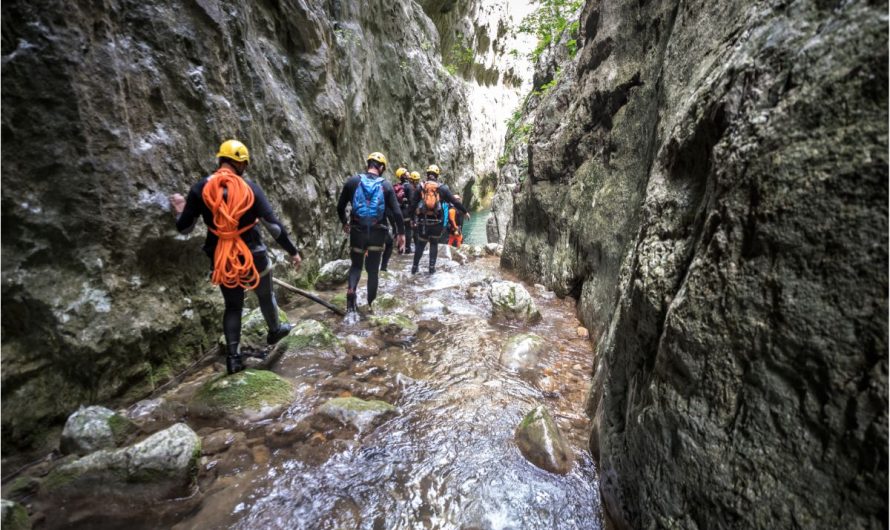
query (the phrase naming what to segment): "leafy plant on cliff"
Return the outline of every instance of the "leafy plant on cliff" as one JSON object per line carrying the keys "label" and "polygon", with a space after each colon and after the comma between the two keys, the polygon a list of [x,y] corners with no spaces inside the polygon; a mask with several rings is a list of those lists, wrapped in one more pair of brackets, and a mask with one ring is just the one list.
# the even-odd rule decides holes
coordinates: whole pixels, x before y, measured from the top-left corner
{"label": "leafy plant on cliff", "polygon": [[534,34],[538,40],[537,45],[531,53],[530,58],[533,62],[537,61],[545,50],[553,43],[559,41],[564,32],[568,32],[569,38],[566,44],[570,56],[574,56],[577,51],[577,39],[579,27],[578,21],[569,22],[569,18],[575,15],[583,4],[583,0],[539,0],[537,9],[524,18],[518,29],[521,33]]}

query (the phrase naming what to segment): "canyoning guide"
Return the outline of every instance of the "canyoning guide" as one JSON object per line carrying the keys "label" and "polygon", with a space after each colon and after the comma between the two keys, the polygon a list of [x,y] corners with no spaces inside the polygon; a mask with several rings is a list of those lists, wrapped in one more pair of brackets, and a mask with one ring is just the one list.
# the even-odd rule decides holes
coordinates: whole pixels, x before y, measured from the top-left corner
{"label": "canyoning guide", "polygon": [[426,169],[427,180],[420,185],[414,195],[411,208],[412,217],[417,235],[412,270],[412,274],[416,274],[419,270],[419,263],[428,242],[430,246],[429,261],[429,273],[434,275],[438,251],[438,244],[445,230],[448,218],[445,204],[450,205],[464,214],[466,219],[470,219],[470,215],[462,203],[453,196],[447,185],[438,182],[441,171],[437,165],[433,164]]}
{"label": "canyoning guide", "polygon": [[262,224],[282,248],[290,254],[293,265],[299,269],[301,262],[299,251],[291,241],[284,226],[275,216],[268,200],[258,185],[242,176],[249,163],[249,155],[246,145],[236,140],[227,140],[221,145],[217,154],[218,166],[216,172],[192,186],[186,199],[177,193],[170,196],[178,231],[183,234],[191,232],[200,217],[208,229],[202,250],[211,258],[211,282],[219,286],[225,302],[223,329],[226,342],[226,365],[229,375],[244,369],[240,347],[241,321],[245,290],[254,290],[268,328],[267,343],[273,345],[289,333],[293,325],[279,322],[278,310],[272,287],[271,265],[257,225]]}
{"label": "canyoning guide", "polygon": [[[338,216],[344,230],[350,237],[350,248],[351,266],[349,272],[347,292],[347,312],[356,312],[356,291],[364,265],[368,274],[367,289],[367,299],[369,307],[376,298],[378,285],[380,262],[388,231],[383,221],[385,217],[396,231],[395,245],[403,252],[405,244],[403,216],[393,186],[382,177],[387,164],[385,156],[379,152],[374,152],[367,156],[367,172],[348,178],[341,191],[337,207]],[[351,211],[347,219],[346,205],[351,205]]]}

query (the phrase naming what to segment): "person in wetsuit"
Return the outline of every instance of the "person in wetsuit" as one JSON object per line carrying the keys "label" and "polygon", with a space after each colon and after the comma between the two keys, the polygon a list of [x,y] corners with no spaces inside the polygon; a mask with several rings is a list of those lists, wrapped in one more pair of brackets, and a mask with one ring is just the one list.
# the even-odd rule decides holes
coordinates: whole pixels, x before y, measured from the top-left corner
{"label": "person in wetsuit", "polygon": [[[252,191],[252,204],[237,220],[237,231],[223,236],[232,239],[240,238],[248,249],[259,280],[254,289],[258,299],[261,311],[268,327],[267,344],[274,344],[289,333],[293,325],[279,323],[278,310],[272,287],[272,275],[266,247],[262,241],[259,224],[263,225],[276,241],[291,257],[293,265],[299,270],[301,262],[300,252],[290,239],[284,225],[277,219],[269,202],[262,190],[256,183],[242,176],[249,163],[249,155],[246,145],[236,140],[228,140],[221,145],[217,154],[218,168],[214,174],[203,179],[191,187],[185,199],[179,193],[169,196],[176,218],[176,228],[181,233],[191,233],[200,217],[208,229],[202,250],[211,258],[211,270],[218,263],[217,248],[220,244],[222,229],[214,223],[215,212],[205,201],[205,188],[212,179],[239,179],[243,182],[229,182],[241,185],[246,195],[245,204],[249,204]],[[223,326],[226,343],[226,366],[229,375],[244,369],[240,348],[241,322],[245,289],[239,278],[235,278],[237,285],[233,287],[219,284],[225,303]],[[222,191],[223,202],[232,202],[234,194],[225,187]],[[248,256],[238,258],[238,265],[245,265]]]}
{"label": "person in wetsuit", "polygon": [[[347,292],[347,312],[356,312],[356,289],[360,279],[363,265],[368,274],[367,291],[368,306],[376,299],[381,255],[385,245],[387,230],[383,223],[384,216],[396,228],[395,244],[400,250],[404,250],[404,223],[399,205],[392,185],[381,177],[386,167],[386,157],[381,153],[375,152],[368,155],[366,173],[352,176],[344,183],[337,206],[337,213],[345,232],[350,235],[350,255],[352,263],[349,273]],[[346,214],[346,207],[350,203],[352,207],[349,219]]]}
{"label": "person in wetsuit", "polygon": [[[427,181],[417,188],[413,198],[411,207],[412,219],[416,228],[417,237],[411,274],[416,274],[419,269],[419,264],[427,243],[430,243],[429,268],[429,273],[434,275],[438,251],[438,244],[444,230],[444,210],[441,202],[447,202],[465,215],[466,219],[470,219],[470,214],[458,199],[454,197],[447,185],[438,182],[441,170],[437,165],[433,164],[426,169]],[[431,208],[425,203],[424,194],[432,189],[436,196],[436,204]]]}

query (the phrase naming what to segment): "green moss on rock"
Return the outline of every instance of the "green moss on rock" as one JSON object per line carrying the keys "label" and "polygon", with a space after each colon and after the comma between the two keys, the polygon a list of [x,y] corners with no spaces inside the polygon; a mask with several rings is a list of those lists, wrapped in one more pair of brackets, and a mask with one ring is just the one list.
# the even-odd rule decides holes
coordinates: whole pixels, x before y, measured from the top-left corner
{"label": "green moss on rock", "polygon": [[412,334],[416,333],[418,329],[417,324],[405,315],[398,314],[393,315],[373,316],[369,319],[371,326],[381,329],[384,333],[395,334],[403,333]]}
{"label": "green moss on rock", "polygon": [[29,519],[27,510],[20,504],[3,498],[0,502],[0,524],[4,530],[26,530],[31,528],[31,524]]}
{"label": "green moss on rock", "polygon": [[193,405],[200,409],[224,413],[237,413],[249,410],[258,410],[285,405],[291,402],[293,394],[293,384],[270,371],[249,369],[232,375],[221,375],[206,383],[196,394]]}

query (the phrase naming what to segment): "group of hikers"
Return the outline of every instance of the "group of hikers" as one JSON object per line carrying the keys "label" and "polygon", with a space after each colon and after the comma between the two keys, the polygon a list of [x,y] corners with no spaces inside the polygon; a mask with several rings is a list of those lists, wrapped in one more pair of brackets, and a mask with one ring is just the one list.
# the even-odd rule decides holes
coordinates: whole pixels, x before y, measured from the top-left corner
{"label": "group of hikers", "polygon": [[[218,166],[215,172],[192,186],[186,198],[176,193],[169,197],[179,233],[190,233],[200,217],[208,228],[203,248],[211,261],[211,281],[220,287],[225,302],[223,328],[226,344],[226,367],[229,374],[243,370],[244,364],[240,347],[241,319],[245,290],[254,290],[268,328],[267,343],[271,346],[289,334],[294,325],[279,322],[277,305],[272,287],[271,264],[258,227],[261,223],[279,245],[288,253],[295,268],[299,269],[302,261],[299,250],[290,239],[284,225],[277,219],[267,198],[257,184],[242,177],[250,159],[247,147],[238,140],[228,140],[222,143],[216,155]],[[417,274],[425,249],[429,245],[429,274],[435,274],[439,242],[461,247],[463,219],[470,219],[470,214],[461,202],[461,198],[439,181],[442,170],[435,164],[426,167],[426,180],[422,182],[420,174],[400,166],[395,173],[397,181],[394,186],[383,177],[388,164],[385,156],[379,152],[368,154],[365,172],[349,177],[343,185],[337,206],[338,217],[349,238],[351,264],[347,287],[347,312],[356,312],[356,291],[363,268],[368,272],[367,301],[369,306],[376,300],[380,270],[386,271],[394,246],[402,254],[413,254],[412,274]]]}

